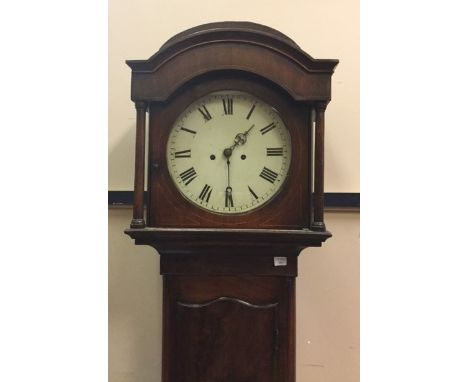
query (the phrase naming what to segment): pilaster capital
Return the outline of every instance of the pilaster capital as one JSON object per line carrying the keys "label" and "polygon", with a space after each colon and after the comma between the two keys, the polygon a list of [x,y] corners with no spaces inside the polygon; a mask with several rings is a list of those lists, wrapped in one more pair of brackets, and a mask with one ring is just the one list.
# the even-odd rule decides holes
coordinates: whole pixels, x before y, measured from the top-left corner
{"label": "pilaster capital", "polygon": [[325,112],[328,102],[327,102],[319,101],[321,102],[316,102],[315,105],[314,105],[317,112]]}
{"label": "pilaster capital", "polygon": [[143,110],[141,111],[146,111],[147,107],[147,102],[143,101],[136,101],[135,103],[135,107],[137,110],[138,111]]}

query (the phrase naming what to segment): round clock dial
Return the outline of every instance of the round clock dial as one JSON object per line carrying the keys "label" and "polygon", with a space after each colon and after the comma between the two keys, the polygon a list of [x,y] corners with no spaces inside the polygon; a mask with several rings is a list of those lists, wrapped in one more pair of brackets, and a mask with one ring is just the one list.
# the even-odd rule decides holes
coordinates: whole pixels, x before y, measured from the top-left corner
{"label": "round clock dial", "polygon": [[177,188],[190,202],[203,209],[219,214],[236,214],[249,212],[264,205],[277,195],[287,176],[291,159],[291,145],[289,133],[284,123],[275,109],[259,99],[247,93],[235,91],[222,91],[212,93],[194,102],[178,117],[171,130],[167,145],[167,160],[169,172]]}

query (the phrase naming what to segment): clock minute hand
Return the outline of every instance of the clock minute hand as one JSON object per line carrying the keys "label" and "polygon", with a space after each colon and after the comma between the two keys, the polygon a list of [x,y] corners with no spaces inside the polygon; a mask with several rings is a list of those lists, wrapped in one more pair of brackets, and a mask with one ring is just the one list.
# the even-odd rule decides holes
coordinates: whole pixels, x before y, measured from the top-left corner
{"label": "clock minute hand", "polygon": [[230,187],[230,161],[228,157],[227,162],[227,177],[228,187]]}
{"label": "clock minute hand", "polygon": [[233,207],[232,191],[232,187],[230,185],[230,162],[229,158],[230,158],[232,154],[232,150],[231,148],[228,148],[224,149],[223,154],[225,157],[227,161],[227,180],[228,186],[226,187],[225,194],[225,207]]}
{"label": "clock minute hand", "polygon": [[229,158],[231,157],[232,153],[232,149],[230,148],[226,148],[225,150],[224,148],[223,154],[227,161],[227,176],[228,188],[230,188],[230,162]]}

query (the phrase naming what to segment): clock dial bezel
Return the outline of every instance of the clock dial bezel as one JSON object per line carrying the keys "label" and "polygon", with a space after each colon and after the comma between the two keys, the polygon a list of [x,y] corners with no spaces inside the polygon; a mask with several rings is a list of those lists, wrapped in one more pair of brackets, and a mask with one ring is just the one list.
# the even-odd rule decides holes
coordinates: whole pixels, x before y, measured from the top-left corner
{"label": "clock dial bezel", "polygon": [[[220,91],[213,92],[195,101],[177,117],[169,134],[169,138],[166,144],[166,157],[169,173],[174,184],[177,189],[186,200],[198,208],[203,209],[211,213],[229,216],[252,213],[260,208],[264,208],[268,203],[272,203],[277,196],[282,191],[288,177],[291,160],[292,151],[290,134],[288,129],[277,110],[260,98],[248,93],[241,91],[229,89],[224,89]],[[278,172],[280,183],[277,185],[270,181],[275,187],[270,186],[268,191],[255,195],[255,199],[248,203],[244,201],[240,206],[236,206],[236,202],[232,207],[225,207],[219,206],[216,208],[212,203],[210,208],[208,203],[202,199],[201,203],[193,194],[194,199],[190,198],[190,185],[182,185],[183,181],[179,181],[178,176],[184,174],[178,174],[177,169],[180,173],[181,168],[175,169],[179,163],[175,162],[171,162],[171,154],[174,150],[173,144],[171,145],[172,140],[177,138],[182,132],[176,130],[179,123],[188,117],[186,116],[193,112],[198,116],[196,110],[203,104],[205,109],[199,110],[202,115],[208,113],[206,107],[210,108],[209,121],[213,120],[216,129],[222,129],[222,123],[225,116],[221,116],[212,108],[219,106],[232,115],[233,108],[233,104],[238,105],[243,100],[252,101],[256,106],[257,113],[270,115],[266,120],[261,122],[271,121],[277,124],[279,129],[274,132],[276,134],[280,130],[281,141],[286,148],[287,155],[282,156],[282,171]],[[246,179],[247,185],[243,179],[237,183],[233,178],[233,169],[235,172],[236,164],[231,158],[231,184],[234,190],[234,200],[238,185],[248,190],[252,193],[251,185],[258,179]],[[251,123],[239,117],[234,121],[246,129]],[[225,162],[225,158],[221,158],[218,151],[217,161]],[[274,164],[266,160],[261,164],[265,166]],[[201,192],[202,194],[207,187],[211,187],[207,183]],[[250,120],[252,114],[249,110],[249,119],[252,123],[256,120]],[[199,126],[198,132],[202,133],[203,126]],[[183,164],[187,167],[194,163],[190,162]],[[203,172],[197,167],[198,173],[203,176]],[[225,98],[229,98],[232,101],[225,103]],[[193,138],[199,138],[194,131],[190,133],[195,133]],[[262,126],[257,126],[257,130],[261,131]],[[220,175],[224,178],[226,174],[215,174]],[[185,152],[191,151],[194,146],[189,150],[184,150]],[[244,151],[239,146],[238,151]],[[226,138],[226,146],[233,142],[228,143]],[[223,121],[228,124],[231,121]],[[235,147],[233,154],[237,152]],[[185,138],[182,134],[181,140]],[[276,157],[271,161],[275,162]],[[233,133],[232,138],[236,135]],[[270,138],[266,135],[266,139]],[[266,151],[269,152],[265,146]],[[239,133],[242,132],[235,130]],[[222,99],[223,103],[220,103]]]}
{"label": "clock dial bezel", "polygon": [[[201,76],[182,87],[166,103],[151,103],[148,168],[148,180],[151,184],[148,203],[151,207],[147,212],[147,221],[149,226],[166,227],[174,227],[183,226],[187,227],[226,228],[264,228],[295,229],[307,227],[310,212],[309,203],[311,176],[308,170],[310,163],[310,129],[304,127],[310,124],[310,105],[293,101],[288,94],[269,82],[256,76],[251,76],[220,73],[216,77],[212,74],[208,77]],[[218,214],[200,208],[189,201],[176,187],[168,169],[166,154],[166,146],[173,125],[181,113],[197,100],[211,93],[226,90],[226,89],[248,93],[276,109],[289,132],[291,143],[291,158],[289,170],[280,189],[270,201],[250,211],[237,214]]]}

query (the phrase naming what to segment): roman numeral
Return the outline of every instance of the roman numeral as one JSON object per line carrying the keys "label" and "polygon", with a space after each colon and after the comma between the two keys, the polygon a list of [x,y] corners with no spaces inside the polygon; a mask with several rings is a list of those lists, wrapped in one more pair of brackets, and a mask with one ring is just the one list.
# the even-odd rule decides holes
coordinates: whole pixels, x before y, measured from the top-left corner
{"label": "roman numeral", "polygon": [[[206,184],[203,188],[198,198],[208,203],[212,192],[212,187]],[[206,197],[206,201],[205,199]]]}
{"label": "roman numeral", "polygon": [[181,127],[181,130],[188,132],[192,134],[196,134],[196,132],[187,128]]}
{"label": "roman numeral", "polygon": [[268,181],[271,183],[274,183],[279,174],[265,167],[264,167],[262,171],[259,176]]}
{"label": "roman numeral", "polygon": [[248,188],[250,192],[255,198],[256,199],[258,199],[258,197],[255,192],[254,192],[250,186],[248,186]]}
{"label": "roman numeral", "polygon": [[192,182],[197,176],[196,172],[193,167],[191,167],[180,174],[180,177],[186,186]]}
{"label": "roman numeral", "polygon": [[212,118],[205,105],[202,105],[201,108],[198,108],[199,111],[202,115],[205,120],[205,122],[209,121]]}
{"label": "roman numeral", "polygon": [[277,148],[267,148],[266,151],[266,155],[269,156],[283,156],[283,148],[281,147]]}
{"label": "roman numeral", "polygon": [[270,123],[270,124],[260,130],[260,131],[262,134],[263,135],[267,133],[273,129],[277,127],[276,126],[275,123]]}
{"label": "roman numeral", "polygon": [[233,113],[233,99],[231,98],[224,99],[223,97],[223,102],[224,114],[227,115],[232,115]]}
{"label": "roman numeral", "polygon": [[247,120],[249,120],[256,106],[256,104],[253,104],[253,105],[246,117]]}
{"label": "roman numeral", "polygon": [[189,148],[188,150],[184,150],[180,151],[174,153],[175,158],[190,158],[191,156],[191,151]]}

